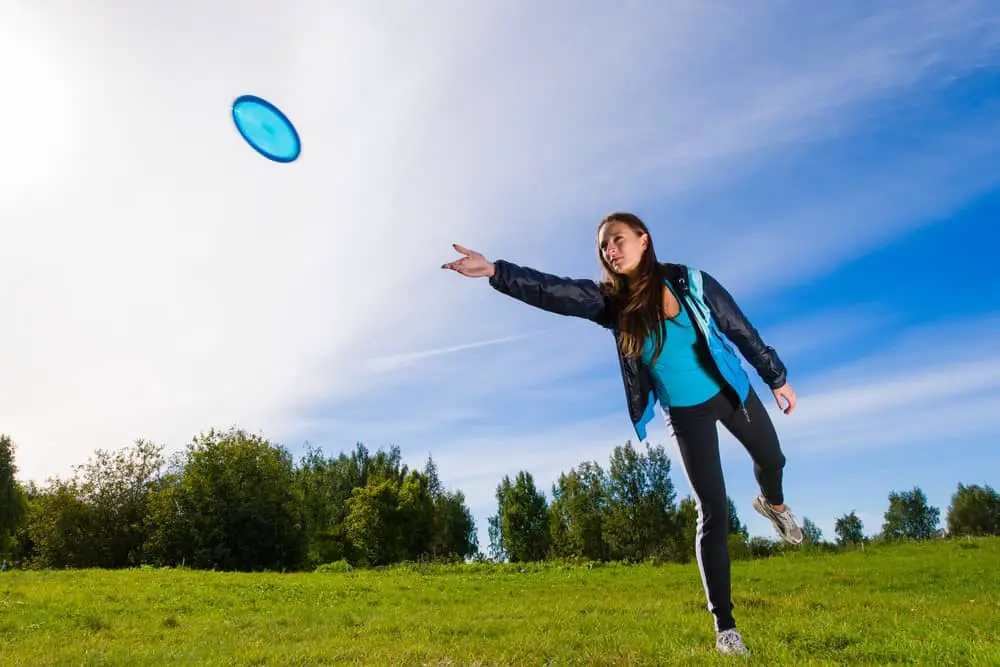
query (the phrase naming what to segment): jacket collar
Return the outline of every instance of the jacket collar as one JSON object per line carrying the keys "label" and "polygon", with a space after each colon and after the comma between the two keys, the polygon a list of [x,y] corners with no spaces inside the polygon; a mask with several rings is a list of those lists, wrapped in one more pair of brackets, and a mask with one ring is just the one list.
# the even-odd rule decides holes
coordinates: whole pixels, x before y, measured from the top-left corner
{"label": "jacket collar", "polygon": [[666,277],[671,283],[679,294],[683,296],[687,295],[689,291],[688,274],[687,267],[682,264],[661,262],[660,267]]}

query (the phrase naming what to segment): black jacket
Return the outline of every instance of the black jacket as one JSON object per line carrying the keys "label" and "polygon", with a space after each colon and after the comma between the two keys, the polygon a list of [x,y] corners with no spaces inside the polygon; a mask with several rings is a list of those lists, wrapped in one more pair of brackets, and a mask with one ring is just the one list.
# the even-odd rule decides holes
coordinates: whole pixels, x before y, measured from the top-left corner
{"label": "black jacket", "polygon": [[[774,390],[786,383],[786,368],[773,348],[764,344],[759,334],[724,287],[707,272],[694,270],[682,264],[663,263],[661,267],[693,318],[706,323],[710,335],[703,335],[723,377],[729,381],[743,402],[749,390],[749,383],[729,342],[733,343],[767,385]],[[548,312],[586,319],[612,331],[617,341],[616,317],[608,300],[594,280],[560,277],[502,260],[495,260],[495,274],[489,280],[491,287],[502,293]],[[651,374],[641,361],[627,357],[621,351],[620,345],[616,345],[630,418],[641,440],[645,440],[645,427],[651,417],[653,385]],[[700,283],[694,291],[690,285],[692,279]]]}

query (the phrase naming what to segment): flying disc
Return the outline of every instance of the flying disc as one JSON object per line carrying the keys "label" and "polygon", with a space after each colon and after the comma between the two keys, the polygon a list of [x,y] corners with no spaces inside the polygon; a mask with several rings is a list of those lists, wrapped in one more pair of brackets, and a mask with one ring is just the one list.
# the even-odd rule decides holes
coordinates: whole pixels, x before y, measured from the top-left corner
{"label": "flying disc", "polygon": [[239,132],[249,145],[266,158],[278,162],[292,162],[300,155],[301,145],[299,135],[290,120],[278,108],[268,101],[253,95],[242,95],[233,102],[232,111],[233,120]]}

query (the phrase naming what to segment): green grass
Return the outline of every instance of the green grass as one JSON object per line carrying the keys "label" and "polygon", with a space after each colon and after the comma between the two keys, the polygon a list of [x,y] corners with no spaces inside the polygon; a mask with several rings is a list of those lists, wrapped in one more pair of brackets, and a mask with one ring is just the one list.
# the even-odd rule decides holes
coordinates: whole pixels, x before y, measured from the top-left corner
{"label": "green grass", "polygon": [[[410,568],[343,573],[247,574],[171,570],[6,572],[0,575],[0,665],[312,665],[335,664],[400,665],[566,665],[727,664],[714,650],[714,635],[695,564],[578,567],[536,566],[473,566]],[[839,555],[795,555],[733,564],[733,581],[737,620],[753,653],[751,665],[837,664],[1000,665],[1000,539],[893,546]]]}

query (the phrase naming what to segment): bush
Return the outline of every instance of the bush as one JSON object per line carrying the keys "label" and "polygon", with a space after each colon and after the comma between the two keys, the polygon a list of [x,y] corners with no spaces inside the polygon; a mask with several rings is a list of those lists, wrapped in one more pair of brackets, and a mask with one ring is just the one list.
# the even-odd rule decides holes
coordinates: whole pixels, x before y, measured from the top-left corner
{"label": "bush", "polygon": [[349,562],[345,559],[341,559],[336,561],[320,565],[314,569],[316,573],[341,573],[353,571],[353,568]]}

